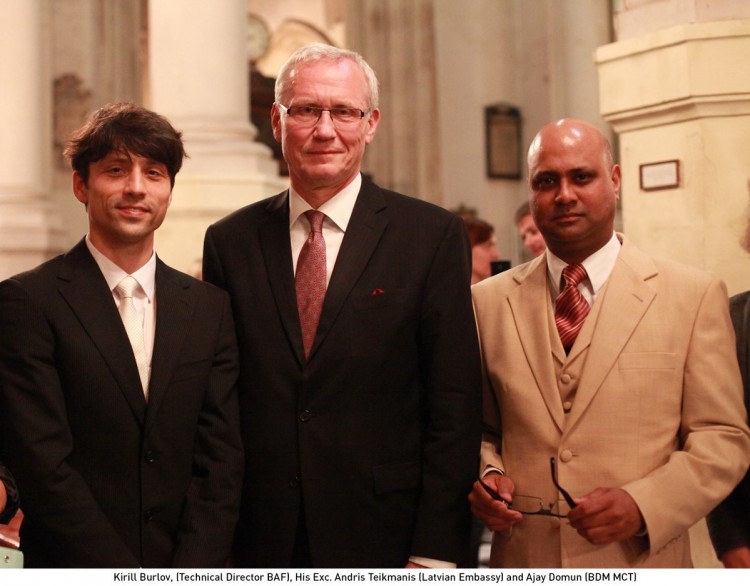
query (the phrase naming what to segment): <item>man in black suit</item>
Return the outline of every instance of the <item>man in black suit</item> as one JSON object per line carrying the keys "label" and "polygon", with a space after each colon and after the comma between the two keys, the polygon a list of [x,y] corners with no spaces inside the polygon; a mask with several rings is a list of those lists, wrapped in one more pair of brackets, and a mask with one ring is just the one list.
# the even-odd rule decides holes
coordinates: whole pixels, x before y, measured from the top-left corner
{"label": "man in black suit", "polygon": [[153,252],[154,233],[164,219],[184,153],[180,134],[161,116],[132,104],[117,104],[97,110],[65,148],[73,168],[73,193],[87,207],[89,234],[69,252],[0,284],[0,423],[4,460],[14,472],[23,500],[22,548],[29,567],[220,567],[227,561],[238,512],[243,463],[235,384],[238,371],[236,338],[227,294],[164,265]]}
{"label": "man in black suit", "polygon": [[273,129],[289,167],[291,188],[272,198],[241,209],[208,229],[204,249],[204,278],[230,291],[240,347],[240,416],[246,453],[245,487],[234,550],[235,564],[258,567],[396,567],[461,563],[468,554],[470,517],[466,503],[478,458],[481,384],[478,349],[470,297],[470,250],[461,219],[433,205],[380,188],[359,174],[362,157],[378,126],[377,81],[370,67],[356,53],[314,44],[295,53],[279,72],[272,115]]}

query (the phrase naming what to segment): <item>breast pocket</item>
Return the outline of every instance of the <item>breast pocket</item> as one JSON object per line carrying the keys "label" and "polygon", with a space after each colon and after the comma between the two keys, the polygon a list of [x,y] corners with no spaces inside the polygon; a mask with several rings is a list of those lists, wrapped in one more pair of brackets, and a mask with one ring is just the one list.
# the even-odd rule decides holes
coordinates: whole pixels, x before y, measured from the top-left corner
{"label": "breast pocket", "polygon": [[376,288],[369,292],[356,294],[352,298],[352,307],[356,312],[365,311],[371,311],[402,304],[408,300],[411,289],[407,287],[399,289],[384,289]]}
{"label": "breast pocket", "polygon": [[173,372],[171,379],[172,384],[200,377],[207,377],[211,367],[211,359],[206,359],[204,360],[194,361],[177,365]]}
{"label": "breast pocket", "polygon": [[674,370],[676,361],[674,353],[664,352],[643,352],[641,353],[623,353],[618,360],[618,366],[620,370]]}

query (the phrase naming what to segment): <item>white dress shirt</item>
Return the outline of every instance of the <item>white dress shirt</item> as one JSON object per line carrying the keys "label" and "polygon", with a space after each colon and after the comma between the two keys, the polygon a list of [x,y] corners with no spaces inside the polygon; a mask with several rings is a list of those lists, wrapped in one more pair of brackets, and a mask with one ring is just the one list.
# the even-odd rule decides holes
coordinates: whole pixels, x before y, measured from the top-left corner
{"label": "white dress shirt", "polygon": [[[319,207],[318,211],[323,212],[326,216],[323,223],[322,230],[326,248],[326,287],[330,281],[330,278],[361,187],[362,179],[358,173],[355,178],[342,190]],[[289,202],[290,209],[289,218],[293,264],[295,275],[299,255],[311,229],[310,223],[304,213],[309,210],[313,209],[291,186]]]}
{"label": "white dress shirt", "polygon": [[[612,272],[621,248],[621,244],[614,231],[611,238],[604,246],[581,262],[587,273],[587,277],[577,286],[591,308],[596,298]],[[569,264],[556,256],[547,248],[547,265],[553,308],[559,295],[563,269]]]}
{"label": "white dress shirt", "polygon": [[[150,378],[155,332],[155,317],[156,313],[155,294],[155,280],[156,256],[154,251],[146,264],[130,275],[137,281],[139,285],[134,292],[133,302],[138,316],[142,319],[145,351],[148,364]],[[122,269],[109,259],[94,246],[87,235],[85,241],[88,248],[101,271],[113,296],[119,311],[120,300],[114,289],[128,274]]]}

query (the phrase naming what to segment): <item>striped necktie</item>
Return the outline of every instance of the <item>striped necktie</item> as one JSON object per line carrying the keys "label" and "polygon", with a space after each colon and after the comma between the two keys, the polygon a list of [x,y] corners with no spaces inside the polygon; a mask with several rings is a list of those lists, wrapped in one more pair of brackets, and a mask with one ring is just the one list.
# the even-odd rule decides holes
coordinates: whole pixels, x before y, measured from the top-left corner
{"label": "striped necktie", "polygon": [[562,343],[567,354],[570,350],[590,310],[589,305],[580,292],[577,286],[588,276],[585,269],[581,264],[567,265],[561,273],[566,284],[556,299],[555,320]]}

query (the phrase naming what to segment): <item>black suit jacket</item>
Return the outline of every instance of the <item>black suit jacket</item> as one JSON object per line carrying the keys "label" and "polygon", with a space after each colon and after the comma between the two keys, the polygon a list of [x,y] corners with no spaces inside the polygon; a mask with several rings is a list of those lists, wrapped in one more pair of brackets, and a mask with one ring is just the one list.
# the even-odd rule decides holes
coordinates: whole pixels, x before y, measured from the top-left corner
{"label": "black suit jacket", "polygon": [[149,403],[144,398],[133,353],[110,290],[83,240],[68,253],[0,284],[0,392],[4,458],[14,473],[25,502],[21,538],[27,567],[108,567],[223,566],[227,558],[238,511],[243,462],[236,399],[237,351],[227,294],[156,262],[156,326]]}
{"label": "black suit jacket", "polygon": [[461,219],[435,206],[382,189],[364,180],[327,289],[321,319],[309,360],[305,362],[296,302],[289,226],[288,191],[238,211],[208,229],[204,248],[204,277],[231,293],[240,351],[240,412],[246,456],[245,488],[234,553],[239,566],[282,567],[290,564],[296,529],[303,505],[312,562],[317,567],[399,567],[415,555],[456,562],[467,556],[469,521],[467,496],[477,469],[481,392],[478,346],[470,298],[470,250]]}
{"label": "black suit jacket", "polygon": [[0,524],[7,524],[14,516],[18,509],[18,494],[15,481],[9,470],[0,462],[0,480],[4,485],[6,490],[7,498],[6,507],[2,510],[0,510]]}
{"label": "black suit jacket", "polygon": [[[726,500],[707,517],[709,532],[716,553],[719,557],[729,550],[739,547],[750,547],[750,471],[743,479]],[[730,313],[736,335],[737,354],[744,387],[744,397],[746,409],[750,412],[750,291],[736,295],[730,299]]]}

